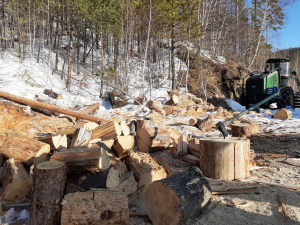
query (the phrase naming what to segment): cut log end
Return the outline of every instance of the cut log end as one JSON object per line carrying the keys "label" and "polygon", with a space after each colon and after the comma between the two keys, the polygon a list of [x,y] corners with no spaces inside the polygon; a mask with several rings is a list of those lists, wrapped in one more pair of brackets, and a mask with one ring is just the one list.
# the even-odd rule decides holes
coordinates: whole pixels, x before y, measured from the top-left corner
{"label": "cut log end", "polygon": [[45,161],[47,162],[43,162],[37,165],[36,167],[37,169],[46,170],[55,169],[65,166],[65,163],[57,161]]}

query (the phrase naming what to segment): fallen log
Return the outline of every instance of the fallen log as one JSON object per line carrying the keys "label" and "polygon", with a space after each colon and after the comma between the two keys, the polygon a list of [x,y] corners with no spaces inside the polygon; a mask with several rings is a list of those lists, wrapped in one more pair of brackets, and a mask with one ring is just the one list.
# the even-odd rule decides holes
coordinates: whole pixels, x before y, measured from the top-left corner
{"label": "fallen log", "polygon": [[166,117],[167,116],[169,115],[172,114],[173,110],[173,106],[166,106],[163,108],[165,112]]}
{"label": "fallen log", "polygon": [[158,127],[152,127],[150,128],[142,128],[138,130],[136,135],[137,145],[138,149],[142,152],[151,152],[159,150],[168,148],[171,142],[170,134],[167,129],[162,128]]}
{"label": "fallen log", "polygon": [[26,137],[26,136],[18,134],[7,133],[4,133],[0,134],[0,153],[10,158],[13,158],[18,161],[26,163],[29,165],[33,165],[31,164],[37,165],[38,163],[46,161],[48,158],[48,153],[50,152],[50,148],[49,144],[44,143],[34,139]]}
{"label": "fallen log", "polygon": [[190,154],[188,154],[183,156],[182,155],[181,159],[186,162],[196,165],[199,165],[199,161],[200,162],[198,157],[195,156]]}
{"label": "fallen log", "polygon": [[166,103],[165,101],[165,105],[169,105],[171,106],[179,104],[179,92],[177,91],[171,91],[170,93],[169,91],[170,98]]}
{"label": "fallen log", "polygon": [[90,190],[90,191],[83,192],[70,194],[67,194],[64,198],[62,202],[62,206],[61,225],[79,224],[83,225],[94,224],[109,225],[116,224],[120,224],[129,225],[129,218],[128,199],[125,193],[121,192],[107,190],[95,191]]}
{"label": "fallen log", "polygon": [[151,100],[149,102],[148,100],[147,106],[151,107],[149,108],[151,109],[162,115],[165,115],[166,113],[159,105],[158,103]]}
{"label": "fallen log", "polygon": [[98,103],[100,102],[96,103],[84,109],[79,111],[80,113],[85,114],[90,114],[97,110],[98,108],[99,110],[100,103]]}
{"label": "fallen log", "polygon": [[200,140],[200,168],[205,176],[212,178],[227,180],[240,179],[247,177],[249,175],[250,155],[250,140],[245,138],[235,138],[233,137],[228,139],[218,138],[206,138]]}
{"label": "fallen log", "polygon": [[208,116],[204,119],[198,122],[197,123],[198,128],[204,132],[205,132],[212,128],[215,124],[216,123],[213,116],[211,115]]}
{"label": "fallen log", "polygon": [[252,134],[254,134],[258,133],[259,127],[260,126],[256,123],[246,122],[236,122],[238,123],[231,124],[232,136],[235,137],[239,137],[250,138]]}
{"label": "fallen log", "polygon": [[64,114],[78,118],[82,119],[87,120],[98,123],[101,122],[106,123],[104,122],[109,122],[109,120],[96,116],[84,114],[71,110],[60,107],[45,103],[39,102],[40,101],[31,100],[16,96],[8,93],[2,92],[0,90],[0,97],[2,97],[8,99],[12,101],[18,102],[29,106],[34,107],[45,109],[56,113],[60,113]]}
{"label": "fallen log", "polygon": [[113,91],[109,93],[109,99],[113,108],[117,108],[125,106],[127,104],[126,100],[125,100],[123,95],[118,91],[117,90],[113,90]]}
{"label": "fallen log", "polygon": [[61,201],[63,197],[66,183],[66,167],[64,163],[60,162],[50,162],[44,162],[37,165],[34,170],[33,183],[33,187],[31,197],[31,204],[29,225],[50,224],[60,224],[61,212]]}
{"label": "fallen log", "polygon": [[25,197],[29,192],[31,189],[31,185],[32,185],[31,181],[28,176],[28,175],[21,162],[18,161],[11,158],[5,161],[3,168],[1,172],[1,177],[3,185],[3,192],[2,196],[4,200],[10,201],[14,201],[21,198]]}
{"label": "fallen log", "polygon": [[192,168],[189,170],[178,173],[168,177],[168,178],[153,182],[146,191],[144,200],[147,210],[149,216],[154,225],[167,224],[177,225],[178,224],[193,224],[187,221],[189,221],[196,218],[204,209],[211,197],[211,188],[206,178],[202,175],[200,170],[196,168]]}
{"label": "fallen log", "polygon": [[147,189],[148,187],[153,181],[162,179],[167,177],[167,174],[163,167],[156,163],[154,159],[148,154],[143,152],[131,151],[127,158],[125,160],[128,167],[131,171],[133,171],[137,172],[137,176],[139,184],[139,188],[142,189]]}

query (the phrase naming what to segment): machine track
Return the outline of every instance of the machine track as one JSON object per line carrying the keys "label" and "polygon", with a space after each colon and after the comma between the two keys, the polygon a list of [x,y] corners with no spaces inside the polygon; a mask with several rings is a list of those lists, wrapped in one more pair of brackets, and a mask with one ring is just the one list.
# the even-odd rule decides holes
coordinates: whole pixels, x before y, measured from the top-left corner
{"label": "machine track", "polygon": [[294,96],[295,108],[300,108],[300,91],[296,92],[294,92]]}

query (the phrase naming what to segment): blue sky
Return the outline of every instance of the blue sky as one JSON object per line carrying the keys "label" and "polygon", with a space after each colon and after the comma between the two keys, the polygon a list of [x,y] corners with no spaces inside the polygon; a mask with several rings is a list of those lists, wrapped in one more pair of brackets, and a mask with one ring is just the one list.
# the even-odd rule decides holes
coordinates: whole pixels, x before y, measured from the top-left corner
{"label": "blue sky", "polygon": [[[300,0],[296,0],[296,2],[294,3],[285,10],[285,16],[286,18],[285,23],[283,27],[279,32],[280,37],[279,38],[279,42],[277,48],[282,49],[294,47],[300,47]],[[273,42],[273,46],[275,47],[274,44]]]}

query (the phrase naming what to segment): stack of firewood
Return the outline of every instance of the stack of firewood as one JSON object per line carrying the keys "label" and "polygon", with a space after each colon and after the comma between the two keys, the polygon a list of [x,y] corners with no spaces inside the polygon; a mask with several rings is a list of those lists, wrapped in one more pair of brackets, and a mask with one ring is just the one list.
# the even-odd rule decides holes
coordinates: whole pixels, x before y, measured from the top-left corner
{"label": "stack of firewood", "polygon": [[[151,120],[135,120],[127,121],[114,119],[109,121],[103,121],[100,126],[93,122],[83,122],[71,127],[64,127],[60,129],[53,135],[32,139],[22,135],[10,134],[0,134],[0,153],[6,157],[2,172],[3,194],[3,199],[13,201],[27,196],[31,198],[30,224],[48,224],[52,223],[71,224],[90,224],[91,220],[95,224],[129,224],[128,196],[139,189],[146,191],[145,205],[148,209],[149,215],[155,224],[176,224],[189,217],[198,214],[209,200],[211,195],[208,182],[199,171],[192,170],[173,175],[173,172],[166,161],[161,158],[152,158],[149,153],[162,150],[171,153],[174,158],[179,158],[189,163],[199,166],[201,154],[199,140],[193,138],[174,129],[161,127]],[[194,110],[196,114],[195,118],[189,121],[189,125],[194,126],[206,133],[215,126],[215,118],[233,116],[221,107],[216,108],[211,104],[206,104],[201,99],[185,97],[185,106],[180,105],[182,100],[177,92],[170,92],[170,98],[163,109],[157,102],[149,101],[147,105],[155,112],[164,117],[184,108]],[[196,116],[208,110],[215,112],[204,118]],[[155,205],[158,202],[167,209],[158,213]],[[186,186],[190,189],[197,188],[196,192],[185,192]],[[190,208],[188,212],[183,209],[187,204]],[[28,176],[26,168],[31,168],[31,172]],[[180,198],[185,198],[186,202],[181,202]],[[173,185],[178,181],[178,188]],[[167,208],[175,209],[169,212]],[[175,177],[168,180],[171,175]],[[173,199],[170,203],[168,199]]]}

